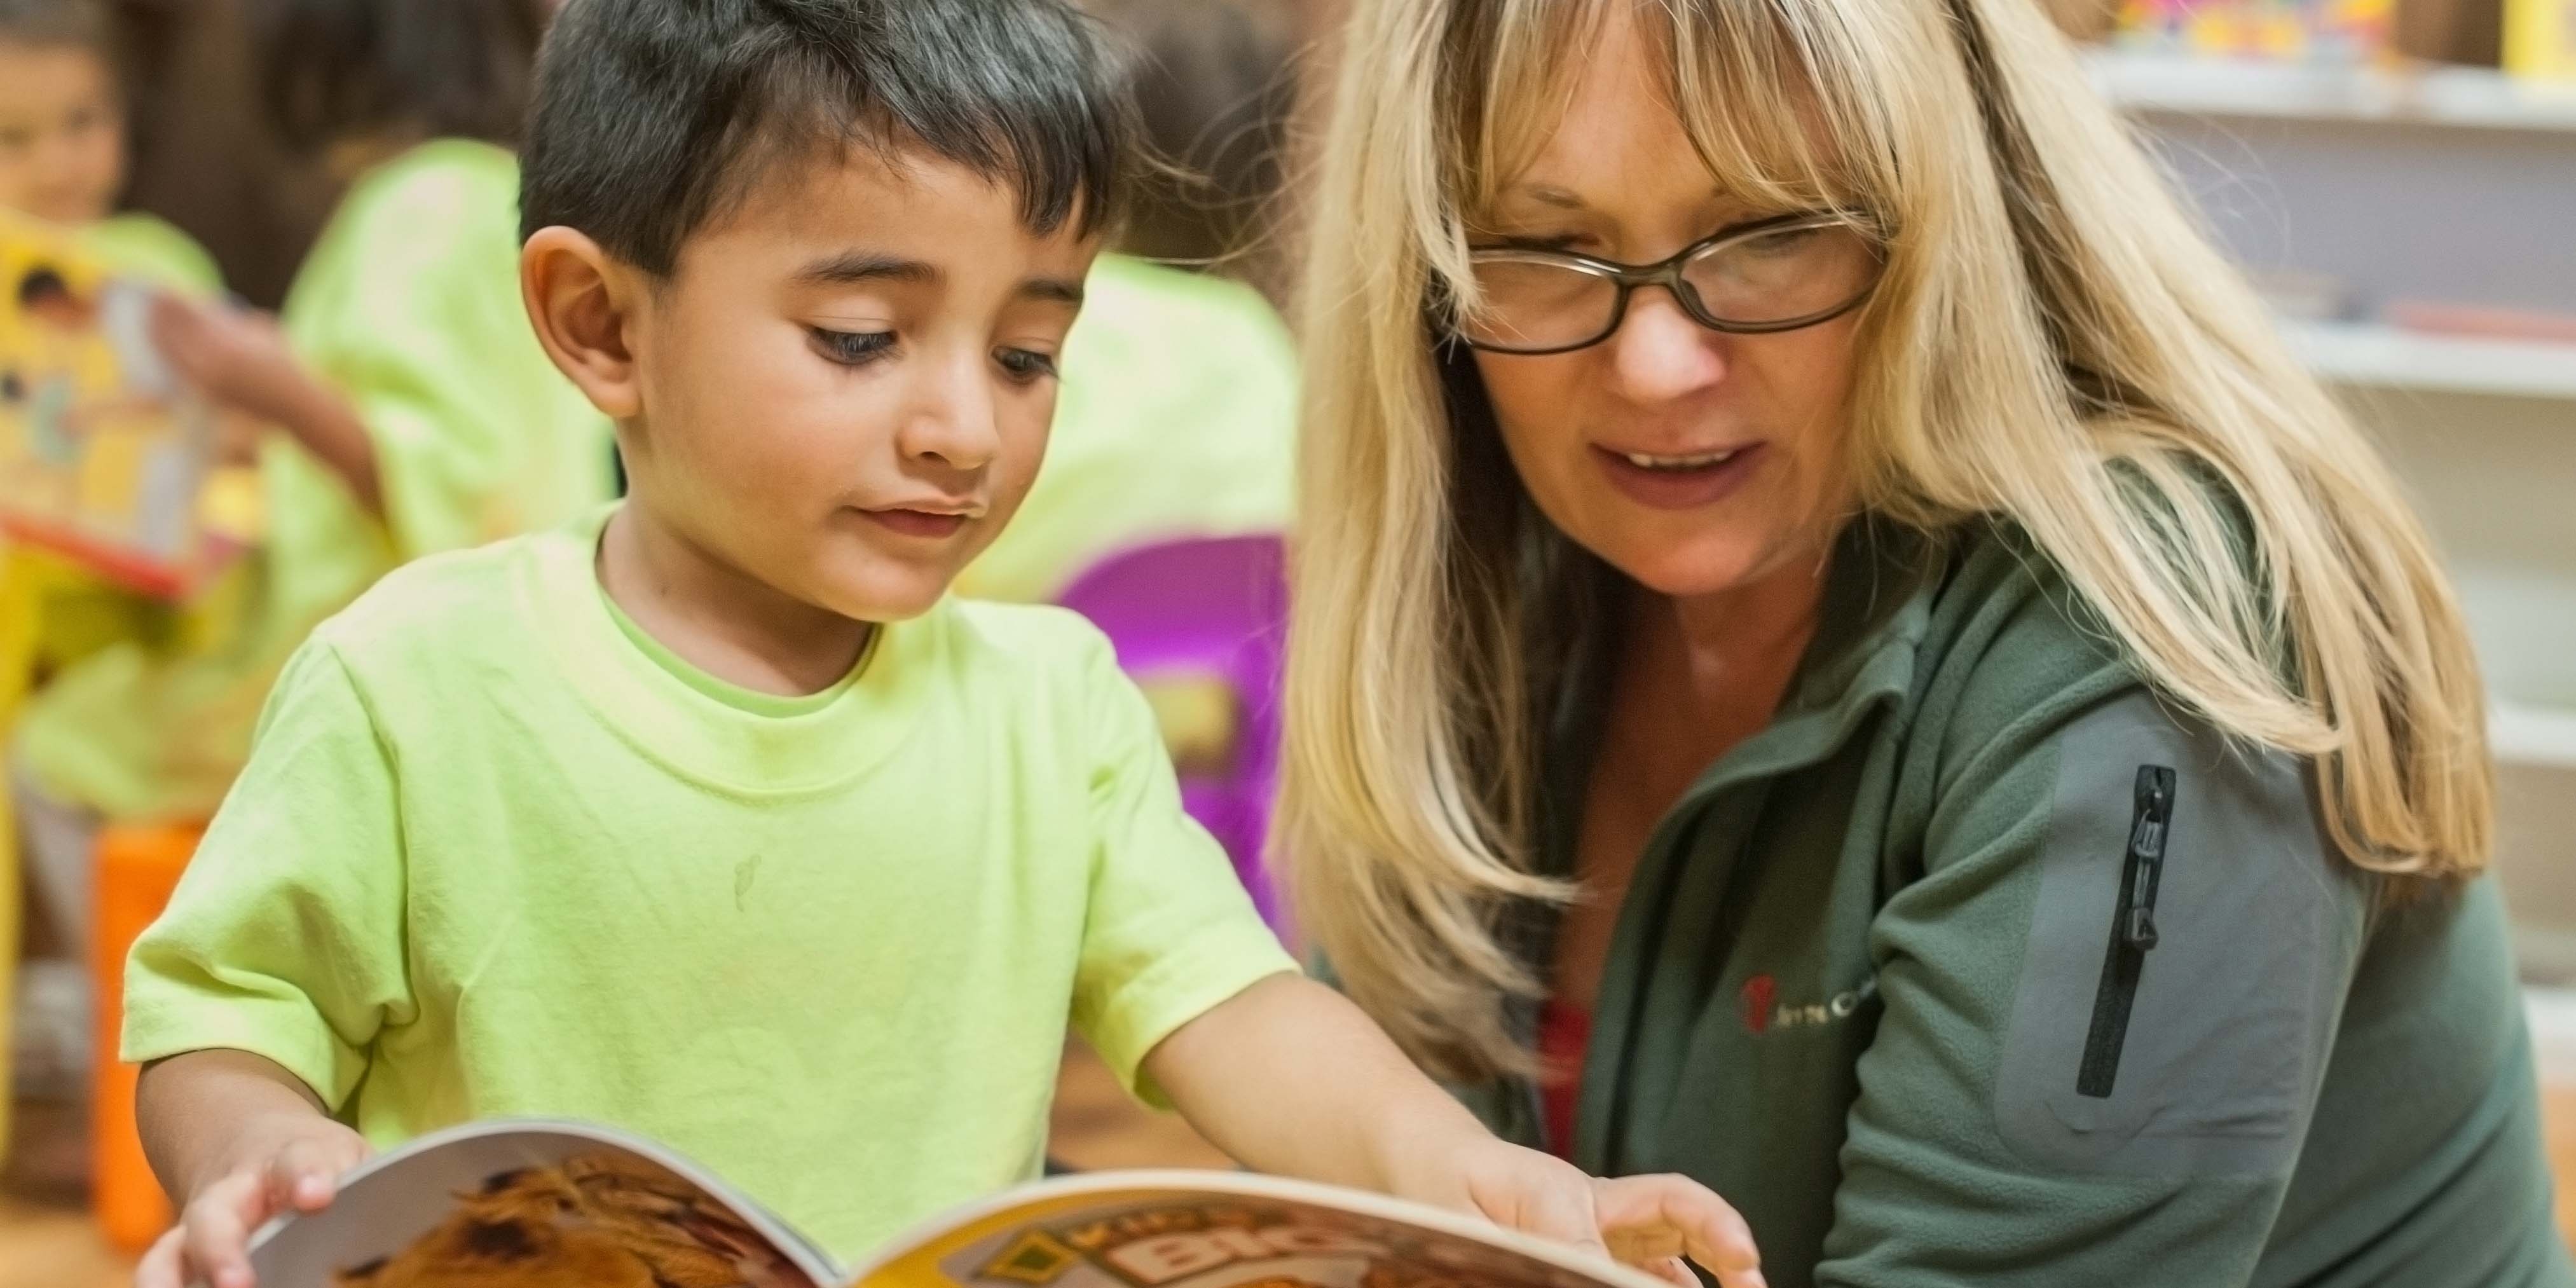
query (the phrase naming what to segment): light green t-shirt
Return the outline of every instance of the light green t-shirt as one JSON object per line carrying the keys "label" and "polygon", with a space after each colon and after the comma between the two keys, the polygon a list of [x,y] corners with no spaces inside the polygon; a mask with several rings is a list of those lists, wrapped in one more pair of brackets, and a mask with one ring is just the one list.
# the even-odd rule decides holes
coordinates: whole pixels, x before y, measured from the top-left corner
{"label": "light green t-shirt", "polygon": [[157,217],[138,211],[110,217],[80,229],[80,240],[87,249],[119,272],[133,274],[157,285],[200,296],[212,296],[223,290],[220,268],[202,246],[178,228]]}
{"label": "light green t-shirt", "polygon": [[517,166],[509,152],[477,141],[445,140],[417,146],[356,183],[303,267],[283,313],[283,328],[298,354],[353,402],[372,439],[388,513],[380,524],[356,503],[338,477],[282,434],[262,447],[263,543],[219,592],[240,597],[222,616],[226,626],[174,651],[139,642],[106,650],[59,676],[26,709],[20,747],[37,783],[52,796],[121,820],[203,819],[241,768],[261,704],[285,660],[313,627],[402,561],[560,524],[609,498],[613,485],[610,426],[548,361],[525,316],[518,285]]}
{"label": "light green t-shirt", "polygon": [[708,1164],[843,1257],[855,1257],[927,1213],[1035,1174],[1068,1020],[1128,1079],[1164,1036],[1260,979],[1295,967],[1252,908],[1221,850],[1183,811],[1149,711],[1096,629],[1061,609],[946,602],[923,618],[886,627],[852,680],[810,700],[763,698],[708,677],[621,627],[595,580],[596,517],[563,530],[412,564],[316,632],[277,687],[251,761],[163,917],[139,942],[129,966],[124,1056],[136,1062],[213,1046],[258,1052],[295,1072],[379,1145],[470,1118],[563,1115],[641,1130]]}
{"label": "light green t-shirt", "polygon": [[1011,525],[956,583],[960,595],[1023,602],[1047,602],[1093,563],[1130,546],[1165,539],[1283,531],[1290,523],[1298,391],[1298,364],[1289,331],[1266,300],[1246,285],[1104,254],[1089,274],[1082,314],[1066,339],[1059,401],[1044,468]]}

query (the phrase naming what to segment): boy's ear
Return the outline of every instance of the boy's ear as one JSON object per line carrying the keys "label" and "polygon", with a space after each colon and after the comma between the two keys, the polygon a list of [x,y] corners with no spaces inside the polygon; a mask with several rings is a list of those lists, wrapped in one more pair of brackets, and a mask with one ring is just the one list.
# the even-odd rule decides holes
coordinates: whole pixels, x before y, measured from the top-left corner
{"label": "boy's ear", "polygon": [[629,332],[645,286],[638,272],[616,259],[586,234],[565,226],[548,226],[533,233],[522,248],[521,277],[524,303],[538,337],[554,363],[604,415],[622,422],[641,412],[641,393]]}

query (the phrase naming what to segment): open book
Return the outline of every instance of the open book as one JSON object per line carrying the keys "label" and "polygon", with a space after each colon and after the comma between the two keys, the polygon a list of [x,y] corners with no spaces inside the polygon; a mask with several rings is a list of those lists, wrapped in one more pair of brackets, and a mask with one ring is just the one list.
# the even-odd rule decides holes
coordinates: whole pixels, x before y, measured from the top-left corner
{"label": "open book", "polygon": [[844,1268],[791,1229],[692,1164],[642,1139],[585,1124],[522,1121],[479,1124],[428,1136],[353,1172],[328,1210],[273,1222],[254,1239],[251,1257],[261,1288],[949,1288],[1658,1288],[1661,1280],[1466,1217],[1351,1190],[1237,1173],[1206,1171],[1102,1172],[1035,1183],[933,1219],[884,1247],[864,1267]]}
{"label": "open book", "polygon": [[212,513],[229,494],[216,486],[218,416],[164,364],[148,333],[154,287],[116,275],[61,229],[23,215],[0,210],[0,534],[71,557],[98,574],[150,595],[186,596],[238,547]]}

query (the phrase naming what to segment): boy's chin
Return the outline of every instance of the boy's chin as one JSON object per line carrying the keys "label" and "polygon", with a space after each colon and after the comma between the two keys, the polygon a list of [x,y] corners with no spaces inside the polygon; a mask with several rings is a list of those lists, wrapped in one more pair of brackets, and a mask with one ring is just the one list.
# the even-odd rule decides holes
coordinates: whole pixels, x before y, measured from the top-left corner
{"label": "boy's chin", "polygon": [[892,622],[913,619],[928,613],[946,593],[955,573],[916,568],[882,566],[829,579],[820,589],[820,605],[838,615],[855,621]]}

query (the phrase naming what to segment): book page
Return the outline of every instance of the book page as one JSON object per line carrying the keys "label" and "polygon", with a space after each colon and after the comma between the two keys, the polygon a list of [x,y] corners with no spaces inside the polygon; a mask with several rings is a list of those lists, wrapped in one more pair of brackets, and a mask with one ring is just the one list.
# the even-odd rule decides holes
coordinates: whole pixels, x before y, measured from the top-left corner
{"label": "book page", "polygon": [[1360,1193],[1236,1173],[1167,1172],[1082,1175],[1016,1191],[991,1205],[937,1221],[856,1280],[856,1288],[1646,1288],[1662,1281],[1468,1218]]}
{"label": "book page", "polygon": [[326,1211],[271,1223],[252,1241],[252,1265],[262,1288],[830,1288],[841,1275],[824,1256],[780,1223],[666,1150],[601,1129],[571,1124],[493,1123],[432,1135],[353,1172]]}

